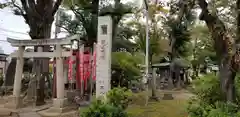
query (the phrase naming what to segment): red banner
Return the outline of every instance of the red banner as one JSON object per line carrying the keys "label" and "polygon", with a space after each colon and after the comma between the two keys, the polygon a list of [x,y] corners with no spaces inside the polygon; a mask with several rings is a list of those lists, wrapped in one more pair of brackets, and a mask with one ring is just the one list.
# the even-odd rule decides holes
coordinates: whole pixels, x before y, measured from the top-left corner
{"label": "red banner", "polygon": [[79,65],[80,63],[79,68],[80,66],[79,70],[81,71],[79,71],[80,77],[80,87],[82,87],[81,84],[82,86],[81,82],[84,81],[84,52],[83,51],[79,51],[79,58],[80,60]]}
{"label": "red banner", "polygon": [[68,66],[69,64],[68,73],[68,79],[71,80],[72,80],[72,68],[73,64],[72,66],[73,63],[71,57],[72,56],[68,57]]}

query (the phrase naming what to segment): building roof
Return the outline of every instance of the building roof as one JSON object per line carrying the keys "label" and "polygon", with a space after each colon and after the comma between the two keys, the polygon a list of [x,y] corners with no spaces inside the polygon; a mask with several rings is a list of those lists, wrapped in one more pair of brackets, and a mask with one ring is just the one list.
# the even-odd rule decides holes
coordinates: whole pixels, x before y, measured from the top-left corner
{"label": "building roof", "polygon": [[4,50],[0,47],[0,54],[4,54]]}

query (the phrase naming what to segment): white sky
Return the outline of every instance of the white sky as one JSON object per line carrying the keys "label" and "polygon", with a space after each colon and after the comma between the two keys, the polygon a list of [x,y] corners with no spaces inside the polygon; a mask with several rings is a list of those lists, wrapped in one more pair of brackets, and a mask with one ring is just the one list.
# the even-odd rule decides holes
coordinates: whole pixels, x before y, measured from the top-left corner
{"label": "white sky", "polygon": [[[4,53],[9,54],[15,50],[17,49],[13,47],[6,41],[6,38],[9,37],[22,40],[23,39],[30,39],[29,35],[28,34],[29,28],[27,24],[26,24],[24,20],[21,16],[17,16],[12,13],[11,9],[2,9],[4,10],[0,10],[0,18],[1,16],[0,25],[0,46],[4,51]],[[54,31],[55,27],[53,24],[52,29],[52,37],[54,37]],[[61,37],[65,36],[65,34],[60,34],[57,36]]]}

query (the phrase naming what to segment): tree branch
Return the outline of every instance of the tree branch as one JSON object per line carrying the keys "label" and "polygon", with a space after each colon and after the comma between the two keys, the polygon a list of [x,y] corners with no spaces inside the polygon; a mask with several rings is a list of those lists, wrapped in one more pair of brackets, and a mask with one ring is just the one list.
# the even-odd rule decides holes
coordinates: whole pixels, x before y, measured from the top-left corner
{"label": "tree branch", "polygon": [[70,31],[68,31],[70,30],[66,27],[59,25],[55,25],[58,27],[62,28],[68,32],[72,32]]}
{"label": "tree branch", "polygon": [[[77,17],[75,18],[77,18],[82,22],[83,27],[86,27],[86,21],[83,15],[75,10],[72,6],[71,9],[73,12]],[[78,16],[79,16],[80,17],[78,17]]]}
{"label": "tree branch", "polygon": [[26,21],[27,24],[28,22],[28,18],[26,13],[24,13],[24,11],[27,12],[21,8],[21,7],[14,3],[16,2],[13,0],[11,0],[12,3],[14,7],[18,9],[20,11],[20,15],[22,15]]}
{"label": "tree branch", "polygon": [[57,0],[53,7],[51,15],[54,16],[57,11],[63,0]]}
{"label": "tree branch", "polygon": [[205,20],[207,24],[207,22],[212,22],[212,21],[217,19],[215,18],[211,15],[211,14],[208,9],[208,5],[206,1],[204,0],[198,0],[198,4],[200,7],[202,11],[199,17],[200,17],[200,20]]}
{"label": "tree branch", "polygon": [[26,13],[27,15],[29,11],[26,0],[21,0],[22,5],[24,10]]}

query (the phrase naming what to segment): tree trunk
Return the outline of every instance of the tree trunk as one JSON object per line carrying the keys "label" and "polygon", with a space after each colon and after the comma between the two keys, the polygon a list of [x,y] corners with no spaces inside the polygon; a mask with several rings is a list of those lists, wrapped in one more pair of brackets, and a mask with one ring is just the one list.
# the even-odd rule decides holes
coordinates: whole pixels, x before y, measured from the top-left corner
{"label": "tree trunk", "polygon": [[180,70],[179,70],[175,72],[175,76],[177,81],[177,89],[181,89],[181,81],[182,83],[180,75]]}
{"label": "tree trunk", "polygon": [[[48,75],[49,71],[49,58],[38,58],[34,60],[34,70],[37,70],[33,73],[36,73],[36,76],[38,81],[37,96],[36,105],[39,106],[45,104],[44,98],[45,98],[44,92],[45,82],[45,76]],[[51,25],[49,24],[45,24],[41,25],[37,25],[37,27],[32,27],[30,31],[30,35],[32,39],[48,39],[50,38],[51,30]],[[50,46],[43,46],[43,52],[49,52]],[[35,47],[35,51],[37,51],[37,48],[39,47]],[[37,34],[38,35],[33,35],[33,34]],[[33,28],[35,29],[32,29]]]}
{"label": "tree trunk", "polygon": [[222,94],[225,100],[232,102],[236,101],[235,100],[235,90],[234,81],[236,74],[236,72],[232,70],[231,69],[231,65],[222,63],[223,64],[218,66],[220,66],[219,71],[220,84],[222,92]]}
{"label": "tree trunk", "polygon": [[233,102],[235,99],[235,93],[234,80],[238,66],[238,64],[239,52],[235,50],[237,49],[232,47],[236,46],[235,45],[233,38],[229,36],[229,35],[223,23],[216,15],[212,15],[209,11],[207,6],[208,6],[207,2],[204,0],[198,0],[198,3],[202,10],[202,12],[200,16],[200,20],[204,20],[208,27],[208,28],[212,35],[212,40],[213,38],[217,57],[218,57],[218,63],[220,75],[219,74],[220,83],[222,94],[224,98],[226,101]]}

